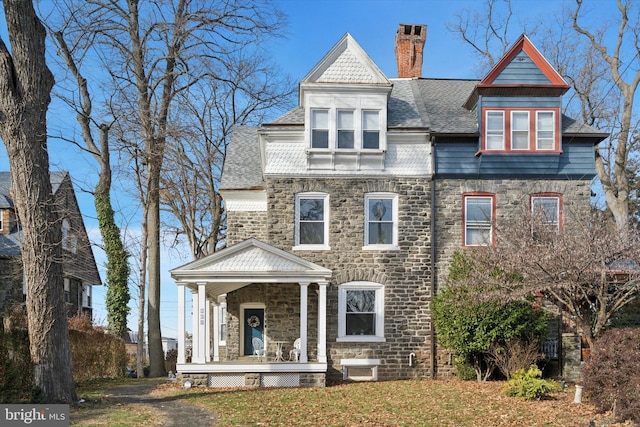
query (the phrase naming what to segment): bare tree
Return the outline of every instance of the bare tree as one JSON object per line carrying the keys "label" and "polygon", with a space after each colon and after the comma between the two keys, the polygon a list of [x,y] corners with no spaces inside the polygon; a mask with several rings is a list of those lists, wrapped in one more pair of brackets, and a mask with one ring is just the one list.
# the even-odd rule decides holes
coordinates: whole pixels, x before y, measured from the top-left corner
{"label": "bare tree", "polygon": [[142,186],[141,203],[145,210],[142,222],[145,246],[141,256],[146,256],[147,312],[150,376],[164,375],[164,355],[162,349],[160,327],[160,179],[162,175],[167,144],[172,132],[176,97],[201,80],[213,77],[213,64],[251,43],[260,44],[267,37],[276,34],[283,24],[282,16],[269,1],[236,0],[223,1],[190,0],[142,2],[135,0],[119,1],[89,0],[78,5],[89,5],[82,14],[73,15],[81,27],[90,29],[86,36],[94,42],[94,51],[101,60],[106,74],[110,76],[115,96],[111,105],[116,109],[113,114],[119,118],[113,125],[112,133],[126,152],[136,156],[130,161],[138,167],[133,171]]}
{"label": "bare tree", "polygon": [[[112,174],[109,137],[110,123],[96,122],[93,109],[93,102],[88,83],[77,64],[91,44],[73,43],[76,50],[72,51],[67,42],[62,29],[68,28],[64,24],[60,30],[50,30],[56,45],[58,53],[72,76],[79,96],[61,96],[64,102],[75,110],[78,123],[81,129],[84,145],[83,149],[89,152],[98,164],[98,180],[93,193],[103,245],[107,257],[106,272],[107,297],[106,301],[109,331],[124,339],[127,333],[127,319],[130,297],[128,285],[129,276],[128,253],[125,249],[123,239],[115,219],[115,213],[111,200]],[[98,133],[99,145],[95,143],[94,132]],[[86,34],[86,29],[80,29],[81,36]]]}
{"label": "bare tree", "polygon": [[186,235],[194,259],[201,258],[224,246],[226,220],[221,196],[219,192],[220,179],[230,135],[235,126],[260,124],[270,112],[285,111],[292,106],[295,87],[266,57],[256,52],[254,46],[245,46],[242,50],[219,59],[218,64],[211,64],[215,69],[213,76],[194,85],[187,91],[178,94],[173,130],[168,142],[164,167],[161,196],[162,203],[179,225],[171,227],[177,240],[180,235]]}
{"label": "bare tree", "polygon": [[469,252],[472,261],[471,278],[460,281],[470,285],[479,298],[498,297],[505,301],[519,300],[539,293],[558,306],[575,322],[584,333],[590,345],[602,334],[614,314],[634,300],[640,290],[640,242],[638,234],[632,230],[626,234],[619,234],[614,224],[602,217],[602,213],[580,213],[564,209],[564,222],[561,228],[553,227],[527,209],[528,203],[522,202],[523,209],[497,227],[496,236],[496,245]]}
{"label": "bare tree", "polygon": [[0,135],[6,147],[10,163],[14,201],[23,232],[22,260],[27,291],[26,303],[31,356],[34,366],[35,383],[47,402],[73,403],[76,397],[71,368],[71,355],[64,302],[61,259],[61,226],[54,203],[50,179],[46,132],[46,115],[54,80],[45,60],[45,30],[36,14],[31,1],[17,0],[3,1],[11,52],[0,38]]}
{"label": "bare tree", "polygon": [[[602,156],[600,151],[596,151],[596,169],[603,188],[607,206],[613,217],[620,232],[626,233],[630,224],[629,206],[631,187],[628,177],[628,164],[631,153],[637,150],[639,135],[635,132],[636,126],[633,110],[635,97],[640,80],[640,23],[636,5],[629,1],[617,0],[617,8],[619,13],[617,33],[612,44],[607,40],[605,28],[593,31],[581,23],[582,19],[581,13],[584,0],[576,0],[576,7],[572,15],[573,29],[588,40],[594,53],[608,66],[609,82],[616,87],[618,93],[619,106],[614,117],[609,121],[615,121],[615,126],[610,139],[613,153],[611,157]],[[582,102],[588,102],[589,98],[585,97]],[[597,108],[592,114],[597,117]],[[625,48],[625,44],[630,44],[630,48]]]}

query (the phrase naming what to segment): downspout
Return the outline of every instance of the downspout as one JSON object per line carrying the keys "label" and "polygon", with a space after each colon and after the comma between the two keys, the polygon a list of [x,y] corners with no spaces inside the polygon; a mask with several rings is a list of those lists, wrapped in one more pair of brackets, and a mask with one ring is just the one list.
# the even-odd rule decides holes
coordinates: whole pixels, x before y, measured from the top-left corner
{"label": "downspout", "polygon": [[[431,197],[431,216],[430,220],[431,254],[431,268],[430,287],[431,303],[435,295],[435,284],[436,264],[435,260],[436,252],[436,242],[435,219],[436,208],[435,207],[436,200],[435,191],[435,146],[434,139],[432,136],[431,141],[431,165],[432,169],[430,199]],[[436,349],[434,323],[431,315],[430,342],[431,340],[431,379],[436,379],[436,374],[435,370],[436,366]]]}

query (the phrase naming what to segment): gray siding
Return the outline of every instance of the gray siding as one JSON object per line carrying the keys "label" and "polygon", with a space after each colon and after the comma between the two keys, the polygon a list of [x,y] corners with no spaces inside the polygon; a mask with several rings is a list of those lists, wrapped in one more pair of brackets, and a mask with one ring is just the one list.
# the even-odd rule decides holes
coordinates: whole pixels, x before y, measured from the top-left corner
{"label": "gray siding", "polygon": [[480,97],[478,110],[484,107],[511,108],[524,108],[528,109],[535,108],[562,108],[562,99],[559,97],[545,97],[527,96],[525,97]]}
{"label": "gray siding", "polygon": [[503,177],[519,178],[544,177],[551,179],[591,179],[595,174],[595,153],[593,145],[588,143],[563,143],[563,153],[559,154],[485,154],[476,156],[479,147],[477,141],[463,143],[448,143],[436,144],[434,152],[435,156],[435,173],[437,178],[453,178],[476,177],[480,178]]}
{"label": "gray siding", "polygon": [[511,61],[496,78],[493,82],[495,84],[552,84],[524,51],[520,51]]}

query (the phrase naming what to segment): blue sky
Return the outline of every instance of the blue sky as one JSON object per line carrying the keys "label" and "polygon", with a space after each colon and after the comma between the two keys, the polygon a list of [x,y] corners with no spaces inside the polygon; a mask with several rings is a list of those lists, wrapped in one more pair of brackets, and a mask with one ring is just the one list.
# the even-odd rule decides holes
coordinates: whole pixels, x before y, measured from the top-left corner
{"label": "blue sky", "polygon": [[[455,15],[464,9],[481,10],[483,1],[479,0],[275,0],[288,16],[289,26],[285,30],[288,38],[275,41],[270,48],[277,64],[297,81],[304,77],[313,67],[346,32],[350,33],[385,74],[391,78],[397,75],[394,51],[394,36],[400,23],[427,24],[427,38],[424,52],[423,77],[478,78],[477,60],[470,48],[448,31],[446,26],[455,20]],[[76,191],[85,219],[85,224],[93,238],[98,236],[94,207],[90,196],[81,191],[80,184],[96,170],[79,150],[59,141],[50,141],[51,170],[68,170],[77,182]],[[161,301],[163,336],[177,337],[177,291],[167,271],[189,261],[188,252],[171,250],[163,255]],[[562,2],[555,0],[512,0],[514,12],[511,24],[511,40],[515,40],[524,30],[524,22],[559,14]],[[124,193],[114,194],[116,209],[120,208],[126,221],[135,224],[138,220],[135,215],[137,203]],[[98,323],[106,324],[105,298],[105,287],[94,287],[94,318]],[[60,119],[49,120],[49,129],[60,129],[61,123],[75,123],[72,113],[56,110],[50,114]],[[132,299],[128,327],[137,331],[137,303]],[[0,170],[9,170],[4,147],[0,145]],[[6,27],[3,19],[0,23],[0,36],[6,41]],[[96,249],[96,255],[100,265],[104,262],[104,256]]]}

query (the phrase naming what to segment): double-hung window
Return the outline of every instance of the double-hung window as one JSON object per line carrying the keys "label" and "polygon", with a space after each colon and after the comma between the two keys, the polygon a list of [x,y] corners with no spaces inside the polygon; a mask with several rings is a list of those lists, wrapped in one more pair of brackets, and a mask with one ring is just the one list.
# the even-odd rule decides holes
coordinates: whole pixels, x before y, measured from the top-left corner
{"label": "double-hung window", "polygon": [[529,150],[529,113],[526,111],[512,111],[511,116],[511,150]]}
{"label": "double-hung window", "polygon": [[536,148],[539,150],[553,150],[555,145],[555,119],[553,111],[538,111],[536,114]]}
{"label": "double-hung window", "polygon": [[[534,224],[548,231],[555,233],[559,231],[561,224],[561,196],[554,194],[539,194],[531,196],[531,206]],[[536,230],[534,225],[533,233],[536,234],[541,230]]]}
{"label": "double-hung window", "polygon": [[495,195],[489,194],[484,195],[466,195],[463,197],[464,205],[464,246],[487,246],[493,244],[493,233],[495,200]]}
{"label": "double-hung window", "polygon": [[337,149],[354,149],[354,112],[350,110],[337,110]]}
{"label": "double-hung window", "polygon": [[362,281],[364,282],[351,282],[340,285],[338,295],[339,302],[338,311],[338,341],[384,341],[384,286],[378,283]]}
{"label": "double-hung window", "polygon": [[365,247],[374,248],[383,247],[385,248],[397,246],[398,242],[398,198],[397,194],[389,193],[370,193],[365,195]]}
{"label": "double-hung window", "polygon": [[504,112],[500,111],[487,111],[486,116],[486,150],[504,150]]}
{"label": "double-hung window", "polygon": [[379,111],[366,110],[362,112],[362,127],[363,131],[362,136],[362,145],[363,149],[380,149],[380,134]]}
{"label": "double-hung window", "polygon": [[323,109],[313,109],[311,113],[312,130],[311,135],[311,148],[329,148],[329,110]]}
{"label": "double-hung window", "polygon": [[301,193],[296,196],[295,207],[296,205],[295,220],[295,239],[297,247],[305,246],[305,249],[326,249],[328,246],[328,237],[329,195],[322,193]]}

